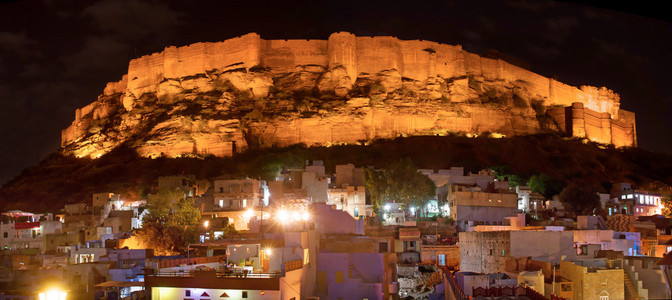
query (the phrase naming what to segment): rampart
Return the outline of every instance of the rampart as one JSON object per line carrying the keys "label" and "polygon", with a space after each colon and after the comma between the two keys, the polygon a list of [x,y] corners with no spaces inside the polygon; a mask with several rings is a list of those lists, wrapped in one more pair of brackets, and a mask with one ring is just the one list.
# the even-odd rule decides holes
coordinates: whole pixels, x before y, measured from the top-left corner
{"label": "rampart", "polygon": [[[513,82],[524,87],[534,98],[543,100],[546,107],[573,107],[573,110],[551,111],[556,121],[565,125],[565,116],[571,116],[571,126],[558,125],[572,135],[589,137],[601,142],[623,145],[636,145],[634,114],[620,110],[619,96],[609,89],[584,86],[577,88],[540,75],[498,59],[486,58],[463,50],[460,45],[448,45],[430,41],[416,40],[402,40],[391,36],[369,37],[359,37],[347,32],[338,32],[330,35],[327,40],[264,40],[255,32],[216,43],[198,43],[181,47],[167,47],[161,52],[130,60],[127,74],[120,81],[107,84],[102,95],[123,94],[122,100],[126,109],[131,106],[126,104],[146,93],[157,93],[160,83],[166,80],[206,74],[215,70],[221,71],[250,68],[259,66],[276,71],[293,71],[296,66],[315,65],[327,69],[344,68],[351,84],[359,77],[388,70],[397,70],[403,78],[422,82],[432,78],[460,78],[479,77],[489,81]],[[93,119],[106,117],[110,109],[96,102],[77,110],[74,123],[62,132],[62,146],[80,137],[88,126],[83,117],[93,112]],[[580,103],[583,108],[574,107],[573,103]]]}
{"label": "rampart", "polygon": [[549,110],[549,115],[554,119],[560,130],[561,130],[572,136],[585,138],[605,144],[613,144],[620,147],[625,146],[632,147],[637,146],[635,120],[635,114],[624,110],[620,110],[620,114],[618,119],[613,118],[609,113],[603,112],[601,113],[585,107],[583,103],[576,102],[567,107],[554,108]]}
{"label": "rampart", "polygon": [[375,74],[385,70],[396,69],[405,78],[421,81],[438,76],[445,78],[468,76],[482,76],[489,80],[519,81],[525,84],[529,91],[546,100],[546,105],[570,106],[573,102],[582,102],[585,107],[598,112],[606,112],[615,117],[619,116],[619,96],[605,88],[583,87],[579,88],[570,86],[500,60],[488,58],[464,51],[460,45],[447,45],[430,41],[414,40],[400,40],[395,37],[357,37],[350,33],[340,32],[331,35],[328,40],[264,40],[255,32],[221,42],[211,43],[198,43],[182,47],[168,47],[162,52],[144,56],[130,61],[127,77],[118,82],[107,84],[105,94],[130,92],[137,97],[146,92],[155,92],[160,82],[167,78],[179,78],[205,73],[210,70],[233,68],[250,68],[257,65],[280,70],[289,70],[300,65],[318,65],[327,68],[344,66],[353,82],[362,74]]}

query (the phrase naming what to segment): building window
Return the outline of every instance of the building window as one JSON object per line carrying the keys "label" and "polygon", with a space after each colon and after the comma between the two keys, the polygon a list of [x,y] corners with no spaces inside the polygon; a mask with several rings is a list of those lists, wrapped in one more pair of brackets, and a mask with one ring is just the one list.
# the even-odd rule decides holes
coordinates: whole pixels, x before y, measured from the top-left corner
{"label": "building window", "polygon": [[248,292],[247,291],[243,291],[242,294],[242,298],[248,298]]}
{"label": "building window", "polygon": [[327,291],[326,272],[324,271],[318,271],[317,274],[317,288],[318,292],[322,293],[326,293]]}
{"label": "building window", "polygon": [[501,250],[501,256],[504,257],[505,255],[505,250]]}
{"label": "building window", "polygon": [[600,296],[600,300],[609,300],[609,296]]}
{"label": "building window", "polygon": [[388,243],[386,242],[380,242],[379,245],[379,253],[387,253],[388,251]]}
{"label": "building window", "polygon": [[344,281],[344,276],[343,271],[336,271],[335,274],[335,283],[343,283]]}
{"label": "building window", "polygon": [[243,199],[242,203],[242,207],[247,207],[247,200],[245,199]]}
{"label": "building window", "polygon": [[8,232],[4,232],[3,235],[4,238],[7,238],[8,236]]}
{"label": "building window", "polygon": [[191,291],[189,290],[185,290],[185,296],[189,297],[190,295],[191,297]]}

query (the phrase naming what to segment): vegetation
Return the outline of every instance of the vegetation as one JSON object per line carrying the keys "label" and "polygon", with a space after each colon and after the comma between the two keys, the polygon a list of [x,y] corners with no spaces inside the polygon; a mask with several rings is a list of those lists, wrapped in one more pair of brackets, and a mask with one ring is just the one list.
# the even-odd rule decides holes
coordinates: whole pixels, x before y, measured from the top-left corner
{"label": "vegetation", "polygon": [[564,205],[566,210],[576,215],[586,215],[601,214],[601,208],[600,199],[598,195],[598,189],[595,187],[590,185],[577,183],[570,183],[559,195],[559,201]]}
{"label": "vegetation", "polygon": [[181,253],[185,253],[188,243],[196,242],[200,216],[200,212],[194,205],[193,198],[185,197],[183,191],[162,191],[156,195],[150,195],[147,202],[147,207],[148,213],[144,216],[142,227],[136,233],[137,238],[143,242],[147,247],[152,248],[159,254],[164,255],[171,255]]}
{"label": "vegetation", "polygon": [[540,174],[536,174],[531,176],[528,182],[528,184],[533,191],[543,195],[544,197],[548,199],[555,195],[559,195],[565,187],[565,183],[559,180],[554,179],[543,173]]}
{"label": "vegetation", "polygon": [[358,166],[370,166],[381,169],[408,156],[418,168],[445,169],[460,165],[468,172],[476,172],[484,168],[494,168],[499,178],[507,177],[513,183],[525,184],[536,175],[546,186],[546,191],[535,186],[535,190],[549,196],[556,183],[562,188],[570,182],[584,183],[608,191],[613,183],[628,182],[644,189],[666,192],[672,184],[672,155],[651,152],[635,148],[618,149],[576,139],[564,138],[554,134],[543,134],[502,138],[479,137],[474,139],[454,134],[447,136],[422,136],[373,141],[366,144],[308,148],[304,144],[290,147],[255,149],[231,158],[200,156],[173,158],[162,157],[154,159],[141,157],[130,147],[123,145],[95,160],[65,156],[57,153],[46,158],[37,166],[30,168],[0,188],[0,210],[19,209],[32,211],[37,207],[52,212],[61,209],[64,204],[86,201],[92,193],[113,192],[122,194],[125,199],[141,199],[149,193],[157,193],[150,187],[156,187],[158,175],[193,174],[199,179],[210,179],[220,176],[249,176],[253,178],[273,179],[283,167],[302,167],[305,160],[323,160],[327,169],[333,171],[335,165],[352,163]]}
{"label": "vegetation", "polygon": [[436,188],[433,182],[426,176],[418,171],[414,164],[409,158],[405,158],[390,165],[386,168],[378,170],[368,168],[364,170],[364,178],[366,187],[370,194],[375,213],[380,216],[379,210],[383,202],[394,202],[403,204],[404,211],[409,207],[415,207],[424,213],[428,200],[435,195]]}

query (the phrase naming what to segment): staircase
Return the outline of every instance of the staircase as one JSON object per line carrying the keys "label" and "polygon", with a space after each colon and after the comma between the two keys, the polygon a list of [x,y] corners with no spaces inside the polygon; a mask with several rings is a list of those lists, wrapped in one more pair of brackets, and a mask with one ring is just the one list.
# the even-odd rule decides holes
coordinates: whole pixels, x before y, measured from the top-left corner
{"label": "staircase", "polygon": [[630,300],[630,299],[634,300],[645,299],[645,298],[639,296],[639,295],[630,276],[629,276],[628,272],[624,272],[625,284],[624,282],[625,288],[625,293],[626,299]]}
{"label": "staircase", "polygon": [[609,228],[607,224],[601,215],[598,215],[597,218],[598,222],[597,225],[600,230],[608,230]]}

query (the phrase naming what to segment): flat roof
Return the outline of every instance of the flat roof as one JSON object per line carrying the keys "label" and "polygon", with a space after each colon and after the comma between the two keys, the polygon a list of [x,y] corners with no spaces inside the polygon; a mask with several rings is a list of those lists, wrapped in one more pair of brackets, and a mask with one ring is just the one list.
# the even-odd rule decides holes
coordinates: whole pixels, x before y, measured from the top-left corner
{"label": "flat roof", "polygon": [[143,282],[122,281],[107,281],[95,285],[95,287],[124,287],[141,286],[145,287],[145,283]]}

